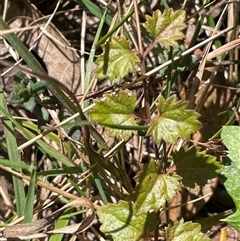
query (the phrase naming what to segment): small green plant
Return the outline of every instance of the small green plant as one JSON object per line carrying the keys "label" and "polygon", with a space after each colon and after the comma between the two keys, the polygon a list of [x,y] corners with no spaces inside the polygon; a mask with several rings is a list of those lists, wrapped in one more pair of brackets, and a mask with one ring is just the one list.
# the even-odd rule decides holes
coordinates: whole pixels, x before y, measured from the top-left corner
{"label": "small green plant", "polygon": [[[131,203],[121,200],[116,204],[109,204],[102,207],[98,210],[98,215],[102,223],[101,231],[112,236],[114,240],[147,240],[153,237],[153,232],[156,228],[158,224],[158,211],[164,206],[166,202],[171,202],[175,196],[177,191],[180,191],[182,187],[187,187],[194,188],[196,183],[202,185],[207,183],[209,179],[215,177],[221,168],[215,157],[207,155],[198,148],[190,148],[184,147],[173,153],[173,160],[176,167],[176,172],[165,173],[164,169],[159,162],[152,160],[147,164],[144,164],[136,180],[137,184],[133,191],[134,195],[131,197]],[[161,95],[148,111],[152,112],[144,115],[135,112],[137,105],[135,94],[121,91],[116,95],[112,94],[106,95],[106,99],[95,102],[95,106],[91,111],[91,118],[100,124],[107,127],[111,135],[116,137],[120,136],[127,140],[132,134],[136,132],[137,123],[144,123],[139,126],[146,129],[146,135],[151,135],[156,144],[163,142],[169,144],[176,144],[179,138],[186,140],[190,140],[190,135],[201,128],[201,123],[197,120],[200,115],[192,110],[187,109],[187,102],[178,101],[174,95],[166,99]],[[103,53],[97,60],[98,68],[96,73],[98,78],[108,77],[111,81],[117,78],[123,78],[129,71],[136,72],[136,65],[141,61],[143,64],[147,55],[158,44],[167,49],[173,48],[178,48],[178,40],[182,39],[184,35],[181,31],[186,27],[185,23],[185,12],[180,10],[176,11],[169,9],[162,14],[158,9],[152,16],[146,16],[146,23],[142,25],[150,35],[151,42],[143,53],[138,53],[129,48],[129,44],[125,37],[113,38],[103,46]],[[200,228],[197,224],[189,223],[184,223],[182,219],[167,227],[166,232],[166,240],[209,240],[204,234],[200,234]],[[152,116],[148,120],[146,116]],[[192,232],[188,232],[189,228]]]}

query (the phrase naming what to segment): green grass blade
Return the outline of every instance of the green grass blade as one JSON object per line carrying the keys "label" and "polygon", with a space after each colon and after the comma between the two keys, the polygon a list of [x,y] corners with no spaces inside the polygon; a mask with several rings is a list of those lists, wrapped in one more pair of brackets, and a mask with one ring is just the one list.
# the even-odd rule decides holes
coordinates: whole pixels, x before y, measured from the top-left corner
{"label": "green grass blade", "polygon": [[[47,170],[43,171],[39,171],[37,174],[37,176],[45,176],[43,177],[50,176],[67,175],[72,174],[76,174],[83,173],[83,167],[84,166],[75,166],[77,167],[73,166],[75,167],[66,167],[54,169]],[[86,167],[84,168],[85,170],[86,168]]]}
{"label": "green grass blade", "polygon": [[24,163],[20,163],[13,160],[5,159],[0,159],[0,165],[8,167],[15,168],[16,171],[16,167],[18,169],[22,169],[27,171],[31,171],[36,167],[32,167]]}
{"label": "green grass blade", "polygon": [[[22,127],[26,127],[29,130],[31,130],[36,133],[38,132],[38,126],[36,124],[26,121],[21,121],[20,119],[19,123],[20,123]],[[52,132],[51,132],[47,134],[46,133],[46,137],[50,139],[52,141],[56,142],[57,145],[61,145],[61,141],[59,137],[59,136]],[[71,145],[68,144],[70,143],[64,142],[63,144],[65,149],[67,153],[71,154],[73,150],[72,149]]]}
{"label": "green grass blade", "polygon": [[[107,8],[104,12],[98,27],[94,40],[90,53],[88,61],[86,73],[85,77],[84,92],[85,94],[89,89],[89,87],[91,79],[92,67],[94,59],[95,53],[95,49],[96,51],[95,45],[99,39],[101,33],[103,28],[107,13]],[[87,99],[84,103],[84,107],[87,107],[89,102]]]}
{"label": "green grass blade", "polygon": [[[55,226],[55,230],[56,229],[62,228],[67,226],[71,217],[71,215],[69,215],[73,212],[73,208],[72,208],[65,210],[63,214],[58,220]],[[60,241],[64,240],[61,238],[63,238],[63,234],[56,234],[58,235],[54,235],[50,237],[49,241]]]}
{"label": "green grass blade", "polygon": [[71,184],[76,190],[80,195],[81,196],[85,197],[86,199],[86,195],[82,189],[85,187],[80,187],[72,178],[68,178],[68,180]]}
{"label": "green grass blade", "polygon": [[[2,110],[4,110],[5,114],[0,110],[1,115],[2,117],[2,121],[3,127],[5,134],[7,147],[8,151],[8,155],[9,159],[13,162],[13,161],[19,164],[21,164],[21,158],[19,153],[17,149],[17,144],[16,137],[14,131],[13,123],[7,117],[6,119],[6,115],[10,115],[7,108],[4,97],[2,89],[2,87],[0,84],[0,106]],[[18,177],[12,176],[13,182],[14,190],[16,201],[16,207],[18,216],[20,217],[24,215],[25,199],[25,193],[23,180]],[[12,168],[16,171],[20,172],[22,168],[16,167]]]}
{"label": "green grass blade", "polygon": [[[57,160],[61,161],[64,165],[69,166],[74,166],[74,163],[68,158],[64,155],[59,152],[43,141],[41,140],[37,140],[35,143],[38,149],[45,155],[47,155],[56,159]],[[28,130],[24,128],[9,114],[0,106],[0,112],[2,112],[15,126],[20,129],[28,140],[33,139],[36,135]],[[17,146],[15,149],[17,150]]]}
{"label": "green grass blade", "polygon": [[166,0],[161,0],[162,3],[165,8],[165,9],[169,9],[169,6]]}
{"label": "green grass blade", "polygon": [[[209,26],[213,28],[214,29],[216,25],[214,19],[212,15],[209,15],[208,18]],[[222,45],[220,40],[219,39],[215,39],[217,40],[214,40],[214,45],[216,48],[220,48]],[[221,56],[218,56],[217,59],[221,59]]]}
{"label": "green grass blade", "polygon": [[[84,6],[87,10],[100,19],[102,19],[104,14],[104,10],[101,9],[101,8],[91,1],[87,0],[75,0],[75,2],[77,2],[80,6]],[[106,24],[110,25],[112,21],[112,18],[108,13],[104,19],[105,23],[108,23]]]}
{"label": "green grass blade", "polygon": [[[65,165],[69,167],[71,166],[75,166],[73,162],[67,157],[53,148],[49,145],[45,143],[45,142],[41,140],[37,140],[36,143],[36,145],[41,152],[45,155],[52,157],[61,162]],[[31,139],[35,137],[35,134],[34,134],[27,130],[24,130],[27,132],[27,136]]]}
{"label": "green grass blade", "polygon": [[105,204],[109,203],[109,202],[104,189],[102,186],[100,179],[97,177],[95,177],[94,180],[97,188],[101,196],[104,203]]}
{"label": "green grass blade", "polygon": [[117,23],[109,32],[108,30],[108,33],[101,38],[95,45],[96,48],[100,47],[100,45],[104,44],[107,39],[116,31],[132,16],[134,12],[132,9],[125,17],[124,15],[124,18],[118,22]]}
{"label": "green grass blade", "polygon": [[34,204],[35,186],[36,176],[36,172],[34,169],[31,174],[29,187],[28,188],[27,196],[26,200],[26,204],[24,212],[24,218],[23,223],[27,223],[32,222],[33,214]]}
{"label": "green grass blade", "polygon": [[[76,216],[84,212],[84,210],[80,210],[75,212],[72,211],[74,210],[73,208],[69,208],[64,211],[64,212],[59,218],[55,226],[55,229],[58,229],[66,227],[68,224],[70,219],[74,216]],[[63,234],[56,234],[58,235],[54,235],[48,240],[51,241],[62,241],[63,239]]]}

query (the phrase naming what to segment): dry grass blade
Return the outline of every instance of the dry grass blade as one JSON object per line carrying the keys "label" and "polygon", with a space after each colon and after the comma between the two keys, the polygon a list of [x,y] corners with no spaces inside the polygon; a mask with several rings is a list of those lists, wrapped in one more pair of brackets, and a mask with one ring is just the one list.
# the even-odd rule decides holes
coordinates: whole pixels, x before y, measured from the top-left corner
{"label": "dry grass blade", "polygon": [[226,53],[227,52],[228,52],[233,49],[238,47],[240,44],[240,39],[235,39],[237,40],[234,40],[226,44],[215,50],[211,52],[207,55],[207,60],[210,60],[216,57]]}
{"label": "dry grass blade", "polygon": [[[4,231],[3,232],[3,236],[8,240],[17,238],[21,240],[23,240],[28,239],[33,237],[37,238],[39,232],[42,231],[39,235],[41,237],[46,237],[53,234],[66,233],[71,234],[83,232],[85,230],[89,227],[90,227],[94,219],[95,215],[94,207],[90,201],[88,199],[84,198],[79,198],[65,205],[61,208],[48,217],[38,220],[35,222],[10,226],[5,227]],[[65,209],[71,207],[82,207],[86,208],[91,209],[91,212],[87,218],[80,223],[78,224],[70,225],[60,229],[56,229],[52,231],[43,231],[42,230],[54,222],[62,213]]]}
{"label": "dry grass blade", "polygon": [[35,29],[40,27],[43,25],[37,25],[35,26],[31,26],[19,28],[17,28],[6,30],[0,30],[0,36],[2,36],[6,34],[20,32],[24,31],[29,30]]}

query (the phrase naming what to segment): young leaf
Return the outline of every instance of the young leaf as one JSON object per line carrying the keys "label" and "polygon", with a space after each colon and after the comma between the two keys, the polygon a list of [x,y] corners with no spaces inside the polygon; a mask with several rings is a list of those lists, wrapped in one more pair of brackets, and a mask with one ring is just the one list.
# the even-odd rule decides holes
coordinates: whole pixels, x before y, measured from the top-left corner
{"label": "young leaf", "polygon": [[223,126],[221,134],[222,139],[229,151],[229,157],[235,165],[239,166],[240,168],[240,149],[238,148],[236,148],[236,144],[239,143],[240,143],[240,127],[238,126]]}
{"label": "young leaf", "polygon": [[237,230],[240,232],[240,186],[238,185],[240,182],[240,168],[233,164],[234,165],[227,166],[226,165],[221,173],[226,178],[224,182],[224,185],[228,193],[232,198],[235,204],[236,208],[237,209],[235,213],[232,214],[226,218],[220,221],[222,221],[227,222]]}
{"label": "young leaf", "polygon": [[201,125],[197,119],[200,115],[192,110],[186,110],[187,102],[177,101],[176,96],[174,95],[165,100],[161,95],[157,104],[157,107],[159,116],[153,119],[150,124],[147,134],[153,135],[153,138],[156,143],[159,143],[162,139],[169,143],[175,144],[177,142],[177,138],[180,137],[186,139],[190,139],[190,134],[200,129]]}
{"label": "young leaf", "polygon": [[132,51],[129,46],[128,42],[124,36],[120,36],[122,37],[114,37],[112,38],[112,42],[107,42],[103,47],[103,54],[95,61],[98,65],[96,72],[97,79],[98,78],[107,78],[107,77],[111,80],[112,80],[117,77],[123,78],[129,71],[134,72],[136,71],[136,67],[138,62],[140,62],[140,60],[136,52]]}
{"label": "young leaf", "polygon": [[206,235],[200,232],[201,228],[201,225],[196,223],[188,222],[183,223],[183,219],[179,220],[181,221],[175,221],[173,227],[172,225],[168,225],[168,226],[166,229],[166,237],[165,237],[167,241],[211,241]]}
{"label": "young leaf", "polygon": [[139,214],[146,213],[152,209],[156,212],[160,209],[160,207],[164,205],[166,201],[171,202],[173,199],[176,193],[176,191],[181,190],[181,186],[179,181],[181,180],[181,177],[176,174],[160,174],[156,173],[152,172],[154,173],[147,174],[141,183],[137,186],[135,194],[135,199],[136,201],[134,207],[137,213]]}
{"label": "young leaf", "polygon": [[159,42],[167,48],[171,47],[170,46],[174,47],[178,47],[177,39],[178,40],[184,38],[184,34],[180,31],[187,27],[185,23],[186,16],[185,11],[181,10],[174,11],[174,10],[170,8],[164,11],[163,14],[158,10],[154,12],[152,17],[147,15],[146,18],[147,20],[144,26],[148,32],[152,35],[153,38],[156,43]]}
{"label": "young leaf", "polygon": [[179,151],[172,154],[174,162],[176,166],[176,172],[183,178],[182,181],[183,185],[187,187],[193,188],[195,187],[195,183],[200,185],[205,184],[206,184],[208,180],[213,178],[217,176],[217,172],[221,170],[221,164],[216,161],[216,157],[209,155],[206,154],[206,151],[200,151],[200,148],[192,147],[188,150],[187,147],[183,147]]}
{"label": "young leaf", "polygon": [[103,225],[99,229],[107,235],[111,235],[114,241],[141,241],[148,240],[149,234],[157,227],[158,223],[158,217],[156,213],[152,212],[151,214],[141,215],[137,216],[133,209],[133,205],[121,200],[118,204],[109,204],[101,207],[97,211],[100,221]]}
{"label": "young leaf", "polygon": [[18,95],[18,91],[16,90],[15,90],[11,92],[7,98],[7,101],[11,104],[15,105],[16,104],[21,104],[24,100],[23,98]]}
{"label": "young leaf", "polygon": [[122,135],[123,138],[126,139],[130,137],[134,131],[130,130],[124,130],[120,128],[124,126],[137,126],[134,119],[133,112],[136,106],[136,95],[134,94],[129,95],[129,94],[123,91],[120,91],[118,96],[110,94],[106,95],[106,100],[101,100],[96,102],[96,106],[92,109],[91,114],[92,119],[100,123],[100,124],[108,126],[113,125],[117,125],[120,127],[119,129],[112,128],[106,127],[109,129],[111,136],[118,136]]}

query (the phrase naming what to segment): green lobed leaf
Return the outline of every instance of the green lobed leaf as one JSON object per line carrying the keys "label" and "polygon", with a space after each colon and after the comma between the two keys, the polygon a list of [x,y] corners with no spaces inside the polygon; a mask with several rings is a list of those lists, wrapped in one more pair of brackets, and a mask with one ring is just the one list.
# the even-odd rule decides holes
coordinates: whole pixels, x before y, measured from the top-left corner
{"label": "green lobed leaf", "polygon": [[132,51],[129,46],[128,42],[124,36],[120,36],[122,37],[113,37],[111,42],[107,42],[102,48],[103,48],[103,54],[98,58],[97,58],[96,62],[98,65],[96,72],[97,79],[98,78],[109,78],[110,80],[114,80],[114,78],[119,77],[121,78],[125,76],[129,71],[131,72],[135,72],[137,64],[140,60],[136,52]]}
{"label": "green lobed leaf", "polygon": [[219,220],[222,221],[229,223],[227,224],[229,224],[239,232],[240,232],[240,210],[238,209],[237,211],[226,218],[224,219]]}
{"label": "green lobed leaf", "polygon": [[147,134],[153,135],[153,138],[156,143],[159,143],[162,139],[168,143],[176,144],[178,137],[185,139],[189,139],[191,133],[195,132],[201,128],[201,123],[197,119],[200,115],[194,111],[186,109],[187,107],[187,102],[181,101],[177,101],[176,96],[174,95],[165,100],[161,95],[157,104],[156,104],[158,111],[158,117],[154,118],[151,122],[148,129]]}
{"label": "green lobed leaf", "polygon": [[114,241],[143,241],[147,239],[152,231],[157,227],[158,223],[158,215],[154,212],[143,215],[137,216],[133,208],[133,204],[120,200],[118,204],[110,204],[100,207],[97,211],[101,224],[100,230],[107,235],[111,235]]}
{"label": "green lobed leaf", "polygon": [[221,137],[228,150],[229,150],[228,155],[232,162],[240,168],[240,148],[236,148],[236,145],[240,146],[240,127],[238,126],[223,126],[222,128]]}
{"label": "green lobed leaf", "polygon": [[180,221],[175,221],[173,225],[168,225],[168,227],[166,229],[166,237],[165,237],[167,241],[209,241],[212,240],[208,238],[206,234],[201,233],[201,225],[196,223],[189,222],[185,222],[185,224],[182,218]]}
{"label": "green lobed leaf", "polygon": [[[111,94],[106,95],[106,100],[95,101],[96,105],[90,113],[92,119],[98,122],[103,125],[116,125],[120,127],[123,126],[137,126],[134,119],[133,113],[137,103],[136,100],[136,95],[134,94],[129,95],[128,92],[120,91],[118,96]],[[130,130],[126,130],[111,128],[107,127],[107,128],[112,136],[121,136],[125,139],[128,139],[136,131]]]}
{"label": "green lobed leaf", "polygon": [[194,147],[189,148],[185,147],[183,148],[182,148],[178,151],[176,151],[172,154],[174,162],[176,166],[176,172],[183,178],[182,181],[183,185],[187,187],[193,188],[195,187],[195,183],[199,185],[201,185],[206,184],[208,180],[213,178],[216,177],[221,168],[221,164],[216,161],[216,157],[209,155],[206,154],[206,151],[200,151],[200,148]]}
{"label": "green lobed leaf", "polygon": [[225,177],[225,181],[223,183],[228,193],[232,198],[235,204],[236,208],[236,212],[232,214],[226,218],[221,220],[222,221],[226,222],[240,232],[240,185],[239,187],[240,179],[240,168],[233,164],[234,165],[227,166],[226,165],[221,173]]}
{"label": "green lobed leaf", "polygon": [[165,46],[167,48],[171,47],[170,46],[174,47],[178,47],[177,39],[178,40],[183,39],[185,36],[181,31],[187,27],[185,23],[186,15],[185,11],[181,10],[179,10],[175,11],[171,8],[165,10],[162,15],[160,10],[155,11],[152,16],[146,15],[146,19],[147,19],[146,23],[143,25],[146,29],[152,36],[154,39],[154,41],[158,42]]}
{"label": "green lobed leaf", "polygon": [[136,213],[140,214],[149,212],[152,208],[156,213],[160,208],[160,207],[164,205],[166,201],[171,202],[176,194],[176,191],[181,190],[181,185],[180,183],[181,177],[176,174],[160,174],[152,172],[146,175],[144,179],[139,184],[136,188],[135,195],[135,199],[136,201],[134,206]]}
{"label": "green lobed leaf", "polygon": [[150,159],[149,163],[142,164],[141,167],[141,171],[138,173],[137,174],[134,178],[135,179],[137,183],[142,183],[144,179],[148,174],[153,173],[158,173],[160,168],[161,164],[160,162],[156,162],[152,159]]}
{"label": "green lobed leaf", "polygon": [[228,149],[228,156],[231,160],[231,164],[228,166],[224,166],[223,171],[220,173],[224,176],[225,180],[224,179],[223,183],[228,193],[232,198],[235,204],[236,208],[236,212],[232,214],[226,218],[221,220],[228,223],[232,226],[237,230],[240,231],[240,185],[239,187],[240,179],[240,151],[238,147],[240,142],[240,127],[238,126],[224,126],[221,133],[221,137],[224,143]]}

